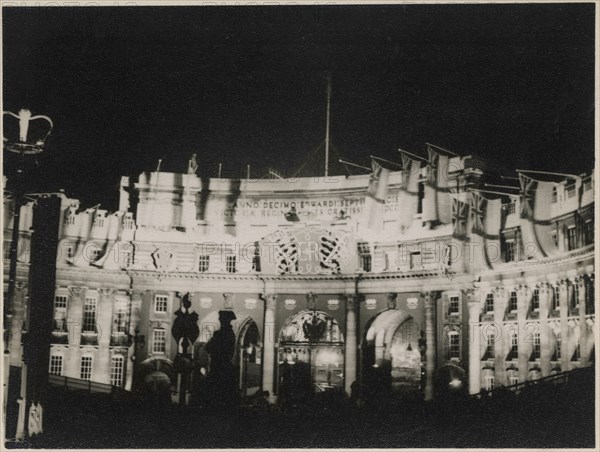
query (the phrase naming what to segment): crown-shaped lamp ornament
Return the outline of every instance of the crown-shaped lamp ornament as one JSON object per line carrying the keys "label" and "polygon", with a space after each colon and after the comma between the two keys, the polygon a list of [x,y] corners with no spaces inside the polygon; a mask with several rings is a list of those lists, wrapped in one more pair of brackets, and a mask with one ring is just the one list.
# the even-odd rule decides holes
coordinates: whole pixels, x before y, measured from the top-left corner
{"label": "crown-shaped lamp ornament", "polygon": [[[42,152],[45,141],[50,134],[53,128],[53,122],[48,116],[42,115],[32,116],[31,110],[21,109],[18,114],[7,111],[3,111],[3,115],[18,119],[19,128],[19,132],[18,136],[8,137],[4,136],[3,141],[4,149],[14,153],[25,154],[38,154]],[[29,127],[31,122],[38,120],[45,120],[49,125],[40,132],[30,133]]]}

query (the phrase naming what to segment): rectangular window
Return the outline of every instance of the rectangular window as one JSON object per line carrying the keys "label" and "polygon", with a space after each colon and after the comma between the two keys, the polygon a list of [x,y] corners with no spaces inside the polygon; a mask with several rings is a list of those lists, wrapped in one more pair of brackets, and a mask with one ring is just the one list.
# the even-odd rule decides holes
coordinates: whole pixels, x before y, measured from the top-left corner
{"label": "rectangular window", "polygon": [[421,253],[419,252],[414,252],[410,253],[410,268],[413,269],[417,268],[421,268]]}
{"label": "rectangular window", "polygon": [[111,360],[111,365],[110,384],[113,386],[122,386],[123,376],[124,365],[123,367],[124,360],[123,356],[113,356]]}
{"label": "rectangular window", "polygon": [[489,375],[484,377],[484,387],[486,391],[491,391],[494,389],[495,383],[495,377],[493,376],[489,376]]}
{"label": "rectangular window", "polygon": [[82,332],[87,333],[91,332],[94,333],[96,332],[96,316],[97,302],[96,298],[86,298],[84,304],[83,321],[83,325]]}
{"label": "rectangular window", "polygon": [[115,300],[113,319],[113,334],[124,334],[128,333],[129,327],[129,300],[120,298]]}
{"label": "rectangular window", "polygon": [[57,295],[54,300],[54,331],[65,332],[67,331],[67,296]]}
{"label": "rectangular window", "polygon": [[495,355],[495,344],[496,338],[494,333],[488,333],[487,338],[487,354],[492,357]]}
{"label": "rectangular window", "polygon": [[515,385],[519,383],[519,380],[517,375],[509,375],[508,378],[508,385],[511,386]]}
{"label": "rectangular window", "polygon": [[540,304],[539,301],[539,289],[537,288],[533,290],[532,301],[532,309],[535,311],[539,311]]}
{"label": "rectangular window", "polygon": [[512,312],[516,312],[518,308],[518,300],[516,291],[512,291],[510,294],[509,301],[509,311]]}
{"label": "rectangular window", "polygon": [[558,247],[558,235],[556,231],[551,231],[550,234],[551,240],[554,245],[554,246]]}
{"label": "rectangular window", "polygon": [[552,301],[552,310],[558,310],[560,309],[560,305],[559,290],[554,290]]}
{"label": "rectangular window", "polygon": [[91,380],[92,370],[92,364],[93,358],[89,356],[85,356],[81,358],[81,362],[80,377],[83,380]]}
{"label": "rectangular window", "polygon": [[153,329],[153,337],[152,352],[155,353],[164,354],[166,351],[166,330],[162,329]]}
{"label": "rectangular window", "polygon": [[451,296],[449,299],[448,314],[451,315],[458,315],[459,313],[460,308],[459,297],[457,296]]}
{"label": "rectangular window", "polygon": [[60,355],[51,355],[50,358],[49,369],[49,373],[53,375],[57,375],[61,376],[63,371],[63,357]]}
{"label": "rectangular window", "polygon": [[455,331],[451,331],[449,334],[449,359],[456,359],[460,358],[460,338],[459,333]]}
{"label": "rectangular window", "polygon": [[261,272],[261,264],[260,255],[254,255],[252,259],[252,271],[259,272]]}
{"label": "rectangular window", "polygon": [[514,262],[516,259],[516,246],[514,241],[512,240],[507,240],[504,244],[504,251],[505,261],[508,262]]}
{"label": "rectangular window", "polygon": [[369,254],[365,254],[361,255],[361,266],[364,272],[371,272],[372,270],[372,256]]}
{"label": "rectangular window", "polygon": [[579,286],[578,282],[576,282],[572,284],[573,291],[572,289],[572,305],[574,309],[580,308],[579,307]]}
{"label": "rectangular window", "polygon": [[200,255],[198,260],[199,266],[198,272],[208,272],[209,270],[210,255]]}
{"label": "rectangular window", "polygon": [[234,255],[227,255],[226,258],[226,272],[231,273],[235,273],[236,271],[236,256]]}
{"label": "rectangular window", "polygon": [[516,204],[515,202],[511,202],[509,203],[504,205],[506,212],[507,215],[514,214],[516,211]]}
{"label": "rectangular window", "polygon": [[552,198],[551,202],[553,203],[557,203],[558,201],[558,191],[556,187],[553,187],[552,190]]}
{"label": "rectangular window", "polygon": [[154,309],[155,313],[167,313],[168,297],[169,296],[163,295],[156,295],[155,298],[155,302]]}
{"label": "rectangular window", "polygon": [[583,190],[586,191],[592,190],[592,179],[593,178],[589,177],[583,180]]}
{"label": "rectangular window", "polygon": [[556,359],[559,360],[561,359],[561,355],[562,339],[561,332],[557,332],[555,333],[556,347]]}
{"label": "rectangular window", "polygon": [[486,295],[485,306],[485,312],[488,313],[493,313],[494,311],[494,297],[493,293],[489,293]]}
{"label": "rectangular window", "polygon": [[567,229],[567,250],[570,251],[575,249],[576,247],[576,230],[575,226],[572,226]]}
{"label": "rectangular window", "polygon": [[534,333],[533,336],[533,357],[538,360],[541,356],[541,348],[540,337],[540,333]]}
{"label": "rectangular window", "polygon": [[566,198],[569,199],[575,197],[576,193],[576,185],[573,183],[568,185],[565,188]]}
{"label": "rectangular window", "polygon": [[585,245],[588,245],[594,243],[594,225],[593,221],[590,219],[585,221],[584,228],[584,235]]}

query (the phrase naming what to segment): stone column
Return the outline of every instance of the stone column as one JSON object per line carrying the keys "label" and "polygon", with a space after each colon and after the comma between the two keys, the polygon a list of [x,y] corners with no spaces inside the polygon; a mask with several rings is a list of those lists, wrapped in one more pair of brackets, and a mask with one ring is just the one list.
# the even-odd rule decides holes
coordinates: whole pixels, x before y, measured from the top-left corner
{"label": "stone column", "polygon": [[586,287],[583,275],[580,275],[574,284],[578,284],[579,304],[579,317],[580,339],[580,366],[583,367],[589,364],[587,359],[588,353],[588,325],[586,321],[586,312],[585,295]]}
{"label": "stone column", "polygon": [[561,355],[560,359],[561,363],[561,371],[564,372],[570,370],[569,341],[569,331],[568,318],[569,306],[568,293],[569,293],[567,280],[562,280],[557,283],[556,291],[559,297],[561,343]]}
{"label": "stone column", "polygon": [[84,298],[87,287],[70,286],[69,289],[70,296],[67,307],[67,317],[68,341],[70,346],[79,346],[81,342],[81,335],[83,318]]}
{"label": "stone column", "polygon": [[276,400],[274,380],[275,354],[275,345],[276,339],[275,324],[276,294],[264,294],[263,298],[265,301],[265,309],[263,335],[263,370],[262,387],[263,391],[269,391],[270,395],[270,399],[273,403]]}
{"label": "stone column", "polygon": [[[141,294],[136,291],[131,293],[131,297],[129,301],[131,308],[130,310],[131,314],[129,321],[129,333],[132,337],[135,336],[136,328],[140,328],[140,322],[142,301]],[[137,359],[136,352],[136,344],[132,344],[128,349],[126,361],[125,390],[132,390],[133,384],[134,384],[133,379]],[[144,333],[146,343],[148,344],[150,340],[147,326],[140,334]]]}
{"label": "stone column", "polygon": [[345,367],[344,371],[345,389],[349,396],[351,393],[351,385],[356,380],[357,370],[357,321],[356,310],[358,302],[358,295],[352,294],[346,294],[346,318],[345,351]]}
{"label": "stone column", "polygon": [[7,322],[11,322],[7,327],[11,336],[9,343],[10,347],[10,365],[18,367],[21,366],[22,356],[22,332],[25,328],[26,316],[26,298],[28,287],[26,283],[19,281],[15,282],[15,302],[13,305],[13,314],[11,318],[7,318]]}
{"label": "stone column", "polygon": [[503,344],[507,344],[505,338],[503,337],[506,333],[503,327],[504,313],[506,309],[507,301],[507,291],[502,287],[498,287],[493,291],[494,295],[494,321],[488,332],[492,332],[495,334],[494,349],[494,366],[495,386],[506,386],[506,360],[507,352]]}
{"label": "stone column", "polygon": [[467,291],[469,314],[469,333],[471,336],[469,340],[469,394],[476,394],[480,392],[481,388],[481,358],[480,354],[481,346],[481,338],[480,317],[481,305],[479,301],[478,289]]}
{"label": "stone column", "polygon": [[550,375],[551,367],[552,350],[551,346],[552,342],[552,331],[549,327],[548,318],[550,308],[549,301],[549,286],[545,283],[541,283],[539,290],[539,308],[540,330],[540,345],[541,349],[540,358],[541,376],[544,377]]}
{"label": "stone column", "polygon": [[97,322],[98,342],[99,348],[97,354],[97,363],[93,364],[96,369],[96,380],[102,383],[110,384],[111,361],[110,354],[110,341],[112,320],[112,316],[114,301],[114,290],[110,288],[102,288],[98,290],[99,296],[97,315]]}
{"label": "stone column", "polygon": [[522,382],[527,381],[529,372],[528,364],[529,358],[529,352],[530,346],[524,342],[525,337],[530,332],[525,328],[527,311],[529,306],[531,291],[526,285],[522,285],[517,288],[517,314],[518,336],[518,367],[519,381]]}
{"label": "stone column", "polygon": [[429,401],[433,400],[434,394],[433,379],[433,375],[435,371],[436,347],[435,334],[435,299],[437,295],[437,292],[425,292],[424,296],[425,302],[425,327],[427,347],[426,352],[426,372],[425,401]]}

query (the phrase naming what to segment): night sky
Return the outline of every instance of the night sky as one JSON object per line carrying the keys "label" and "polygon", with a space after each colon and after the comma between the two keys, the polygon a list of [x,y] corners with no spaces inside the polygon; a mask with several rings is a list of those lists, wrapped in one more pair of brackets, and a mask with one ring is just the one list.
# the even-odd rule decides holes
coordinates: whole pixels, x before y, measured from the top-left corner
{"label": "night sky", "polygon": [[[294,172],[325,139],[325,75],[331,71],[333,82],[331,130],[333,156],[369,166],[369,153],[399,161],[398,147],[424,156],[427,141],[463,154],[473,153],[503,163],[508,167],[579,173],[591,171],[594,160],[594,4],[545,5],[462,5],[217,8],[198,7],[76,8],[3,8],[4,78],[4,110],[16,111],[26,106],[35,114],[48,114],[56,125],[29,183],[32,190],[65,189],[68,194],[82,199],[86,206],[100,202],[111,209],[117,206],[119,177],[155,169],[160,157],[163,171],[185,171],[190,154],[198,153],[202,174],[216,177],[218,162],[224,162],[224,176],[245,175],[245,164],[251,164],[253,177],[262,176],[269,165],[288,175]],[[10,171],[11,155],[5,156],[6,171]]]}

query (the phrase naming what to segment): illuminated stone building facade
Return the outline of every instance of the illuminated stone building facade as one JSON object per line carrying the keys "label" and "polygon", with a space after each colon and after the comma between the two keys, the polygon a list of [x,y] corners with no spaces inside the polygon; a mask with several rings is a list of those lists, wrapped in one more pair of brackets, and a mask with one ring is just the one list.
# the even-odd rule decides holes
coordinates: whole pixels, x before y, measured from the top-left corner
{"label": "illuminated stone building facade", "polygon": [[[173,393],[180,389],[173,363],[181,346],[172,338],[171,327],[182,298],[189,294],[191,309],[199,315],[200,336],[193,346],[194,377],[201,367],[211,368],[204,346],[219,326],[219,310],[231,310],[235,315],[236,351],[233,359],[241,395],[262,389],[281,396],[290,365],[306,363],[315,392],[337,387],[350,393],[353,381],[368,383],[377,372],[389,375],[393,391],[421,391],[427,401],[434,397],[436,371],[446,367],[474,393],[588,365],[594,360],[594,174],[540,181],[521,173],[519,190],[504,194],[485,191],[486,163],[470,156],[454,156],[430,145],[428,159],[402,154],[402,171],[391,171],[374,162],[373,175],[292,179],[202,179],[191,170],[185,174],[152,172],[121,180],[119,210],[83,209],[80,202],[63,196],[54,307],[54,322],[49,373],[132,389],[163,373],[171,380]],[[21,325],[27,299],[29,206],[23,207],[16,308],[12,324]],[[12,366],[20,365],[20,330],[13,327]],[[8,213],[5,217],[5,251],[12,226]]]}

